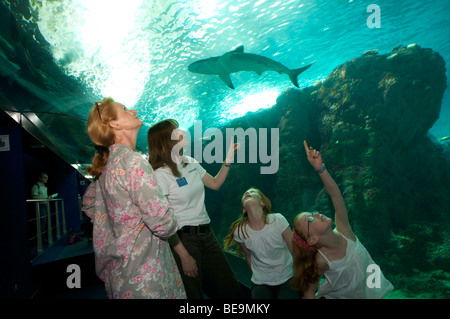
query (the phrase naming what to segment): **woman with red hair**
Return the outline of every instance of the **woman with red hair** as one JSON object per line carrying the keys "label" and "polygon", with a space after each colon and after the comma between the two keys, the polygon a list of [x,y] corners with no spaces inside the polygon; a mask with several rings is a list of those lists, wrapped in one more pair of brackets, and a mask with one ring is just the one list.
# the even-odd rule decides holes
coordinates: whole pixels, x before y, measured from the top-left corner
{"label": "woman with red hair", "polygon": [[121,299],[157,299],[185,299],[186,295],[180,274],[167,241],[177,231],[177,222],[173,212],[156,181],[153,169],[140,153],[135,151],[137,135],[143,123],[135,111],[128,108],[110,98],[106,98],[94,104],[88,116],[87,129],[90,138],[96,145],[97,153],[87,171],[95,178],[83,196],[83,211],[93,222],[93,241],[96,273],[104,283],[108,298]]}

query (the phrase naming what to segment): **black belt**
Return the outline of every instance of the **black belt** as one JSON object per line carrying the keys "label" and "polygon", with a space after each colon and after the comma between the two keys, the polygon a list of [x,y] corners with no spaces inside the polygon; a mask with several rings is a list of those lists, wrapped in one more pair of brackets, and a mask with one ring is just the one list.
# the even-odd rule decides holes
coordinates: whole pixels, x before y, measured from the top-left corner
{"label": "black belt", "polygon": [[210,224],[203,224],[205,225],[193,226],[184,226],[179,230],[184,233],[197,234],[203,234],[209,232],[211,229]]}

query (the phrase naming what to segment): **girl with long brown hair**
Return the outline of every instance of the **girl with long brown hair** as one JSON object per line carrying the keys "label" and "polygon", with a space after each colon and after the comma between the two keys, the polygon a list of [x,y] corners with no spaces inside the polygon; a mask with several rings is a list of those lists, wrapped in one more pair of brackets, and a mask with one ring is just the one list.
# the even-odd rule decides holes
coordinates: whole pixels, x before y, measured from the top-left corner
{"label": "girl with long brown hair", "polygon": [[293,275],[292,264],[293,261],[291,253],[292,247],[292,232],[286,219],[283,215],[271,212],[271,201],[258,189],[254,188],[250,188],[243,195],[241,199],[242,214],[231,226],[229,232],[224,241],[224,247],[228,248],[238,243],[238,251],[243,253],[248,265],[252,272],[252,286],[251,290],[253,299],[297,299],[301,296],[290,288],[290,282]]}
{"label": "girl with long brown hair", "polygon": [[232,142],[225,160],[217,175],[213,177],[193,158],[182,154],[183,148],[188,142],[184,135],[184,131],[179,129],[177,121],[170,119],[159,122],[151,127],[148,132],[149,161],[155,170],[155,175],[176,216],[178,223],[178,232],[169,240],[185,286],[188,299],[203,299],[203,279],[208,277],[210,285],[213,289],[209,293],[210,298],[241,298],[240,286],[236,279],[220,245],[211,227],[208,213],[205,206],[205,186],[214,190],[219,190],[226,178],[230,169],[230,164],[239,145]]}

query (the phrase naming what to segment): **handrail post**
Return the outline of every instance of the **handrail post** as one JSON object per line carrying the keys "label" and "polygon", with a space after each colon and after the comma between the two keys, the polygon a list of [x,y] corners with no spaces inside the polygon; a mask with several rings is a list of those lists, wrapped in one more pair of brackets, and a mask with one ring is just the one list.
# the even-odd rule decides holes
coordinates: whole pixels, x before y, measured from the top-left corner
{"label": "handrail post", "polygon": [[62,198],[61,202],[62,208],[62,214],[63,230],[63,231],[64,236],[67,232],[66,224],[65,211],[64,205],[64,201]]}
{"label": "handrail post", "polygon": [[37,249],[39,255],[43,250],[42,245],[41,222],[40,218],[41,219],[40,215],[39,202],[37,202],[35,203],[36,219],[36,224],[37,242]]}
{"label": "handrail post", "polygon": [[48,235],[48,239],[49,245],[53,244],[52,228],[51,221],[51,213],[49,200],[46,201],[47,211],[47,219],[48,225],[47,229]]}
{"label": "handrail post", "polygon": [[54,200],[55,204],[56,223],[56,227],[57,239],[60,239],[61,235],[60,231],[59,214],[58,204],[58,200]]}

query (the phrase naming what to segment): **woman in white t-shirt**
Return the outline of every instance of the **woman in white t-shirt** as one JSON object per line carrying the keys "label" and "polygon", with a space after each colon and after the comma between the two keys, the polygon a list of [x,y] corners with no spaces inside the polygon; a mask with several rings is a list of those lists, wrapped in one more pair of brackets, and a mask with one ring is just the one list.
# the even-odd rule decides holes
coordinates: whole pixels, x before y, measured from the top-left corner
{"label": "woman in white t-shirt", "polygon": [[248,264],[252,272],[252,299],[295,299],[300,298],[300,294],[293,290],[290,286],[290,281],[293,276],[292,239],[292,232],[286,219],[283,215],[271,212],[271,202],[259,189],[251,188],[244,193],[241,201],[242,211],[241,217],[233,223],[225,240],[225,248],[232,246],[237,242],[239,251],[243,253]]}
{"label": "woman in white t-shirt", "polygon": [[212,298],[241,298],[240,286],[235,277],[220,245],[210,226],[210,219],[205,206],[205,195],[204,186],[217,191],[224,182],[230,168],[230,164],[239,145],[231,144],[227,157],[218,174],[214,178],[193,158],[182,155],[182,148],[187,145],[183,130],[179,130],[177,121],[170,119],[159,122],[151,127],[148,132],[149,160],[155,172],[156,179],[175,214],[178,224],[178,233],[169,239],[175,259],[181,274],[188,299],[202,299],[203,293],[204,280],[206,277],[209,289],[207,294]]}

